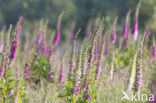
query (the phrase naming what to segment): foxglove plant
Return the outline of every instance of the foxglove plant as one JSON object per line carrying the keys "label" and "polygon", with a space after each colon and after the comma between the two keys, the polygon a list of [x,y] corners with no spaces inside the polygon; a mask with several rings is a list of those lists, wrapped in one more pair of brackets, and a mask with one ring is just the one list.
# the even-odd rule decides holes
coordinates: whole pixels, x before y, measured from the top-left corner
{"label": "foxglove plant", "polygon": [[53,46],[51,44],[49,56],[49,60],[51,61],[53,56]]}
{"label": "foxglove plant", "polygon": [[36,53],[35,58],[37,58],[41,49],[42,37],[42,30],[40,29],[37,41],[36,48]]}
{"label": "foxglove plant", "polygon": [[18,25],[17,26],[17,35],[18,39],[21,33],[22,25],[22,24],[24,17],[22,16],[20,16]]}
{"label": "foxglove plant", "polygon": [[116,29],[116,25],[118,18],[116,18],[113,25],[113,35],[111,39],[111,42],[114,43],[116,42],[116,31],[117,33]]}
{"label": "foxglove plant", "polygon": [[4,61],[1,66],[0,78],[3,78],[5,66],[5,65]]}
{"label": "foxglove plant", "polygon": [[73,71],[75,67],[75,55],[76,41],[77,37],[80,32],[80,28],[74,37],[74,41],[72,51],[72,56],[70,62],[69,76],[73,74]]}
{"label": "foxglove plant", "polygon": [[16,34],[12,43],[11,52],[10,58],[11,60],[11,65],[13,65],[13,62],[17,53],[18,43],[17,45],[18,39],[17,41],[17,36]]}
{"label": "foxglove plant", "polygon": [[105,36],[104,35],[102,42],[100,53],[98,59],[98,63],[96,72],[96,76],[98,79],[101,69],[102,65],[102,61],[104,49]]}
{"label": "foxglove plant", "polygon": [[140,1],[138,5],[136,10],[134,24],[132,30],[133,37],[133,41],[136,42],[138,35],[138,22],[139,10],[141,2],[141,0]]}
{"label": "foxglove plant", "polygon": [[125,24],[124,24],[123,37],[126,38],[128,34],[127,35],[128,31],[128,25],[130,13],[130,11],[129,11],[126,17]]}
{"label": "foxglove plant", "polygon": [[137,92],[140,93],[140,90],[142,86],[143,73],[141,68],[139,68],[137,80]]}
{"label": "foxglove plant", "polygon": [[43,55],[45,57],[48,55],[49,51],[49,49],[46,42],[44,42]]}
{"label": "foxglove plant", "polygon": [[57,34],[56,34],[54,42],[55,46],[57,46],[60,40],[61,35],[60,30],[61,26],[61,22],[63,14],[63,13],[59,16],[58,20],[57,29]]}
{"label": "foxglove plant", "polygon": [[82,69],[81,71],[82,59],[82,50],[84,45],[83,45],[80,47],[79,54],[77,62],[76,71],[75,70],[76,74],[75,77],[76,75],[75,80],[76,81],[75,86],[76,87],[74,93],[76,96],[77,94],[80,90],[80,85],[79,87],[81,80],[81,76],[82,72],[81,74]]}

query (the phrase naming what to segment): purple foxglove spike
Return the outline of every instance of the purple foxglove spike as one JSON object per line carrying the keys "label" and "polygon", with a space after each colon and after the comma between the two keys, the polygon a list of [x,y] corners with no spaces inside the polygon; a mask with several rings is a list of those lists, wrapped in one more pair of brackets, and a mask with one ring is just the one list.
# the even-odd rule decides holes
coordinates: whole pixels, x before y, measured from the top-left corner
{"label": "purple foxglove spike", "polygon": [[96,77],[98,78],[101,70],[102,64],[102,58],[99,59],[98,67],[96,73]]}
{"label": "purple foxglove spike", "polygon": [[19,23],[17,27],[17,37],[19,37],[21,33],[22,26],[23,18],[24,20],[23,16],[20,16],[19,21]]}
{"label": "purple foxglove spike", "polygon": [[46,42],[44,44],[43,55],[44,57],[48,55],[49,49]]}
{"label": "purple foxglove spike", "polygon": [[49,69],[48,74],[48,81],[50,81],[52,77],[51,72]]}
{"label": "purple foxglove spike", "polygon": [[60,27],[58,27],[57,30],[57,35],[55,37],[55,41],[54,42],[55,46],[57,46],[60,40],[61,35],[60,32]]}
{"label": "purple foxglove spike", "polygon": [[126,38],[127,37],[128,25],[128,21],[126,19],[125,24],[123,33],[123,37]]}
{"label": "purple foxglove spike", "polygon": [[139,70],[137,83],[137,92],[140,93],[140,90],[142,86],[142,82],[143,74],[141,67]]}
{"label": "purple foxglove spike", "polygon": [[15,58],[17,51],[18,46],[17,41],[17,35],[15,39],[13,42],[11,50],[11,67],[13,64],[13,62]]}
{"label": "purple foxglove spike", "polygon": [[82,91],[85,91],[87,87],[87,81],[86,79],[84,85],[82,89],[84,90]]}
{"label": "purple foxglove spike", "polygon": [[99,51],[98,53],[98,48],[96,48],[95,51],[95,61],[99,60],[98,59]]}
{"label": "purple foxglove spike", "polygon": [[63,78],[63,63],[61,66],[60,76],[59,81],[59,86],[61,86]]}
{"label": "purple foxglove spike", "polygon": [[150,33],[150,28],[148,26],[146,29],[146,35],[149,36],[150,36],[151,32]]}
{"label": "purple foxglove spike", "polygon": [[139,10],[137,9],[135,17],[134,25],[132,31],[133,36],[134,35],[133,39],[134,43],[137,39],[138,33],[138,20]]}
{"label": "purple foxglove spike", "polygon": [[87,100],[91,100],[92,99],[92,95],[90,94],[89,94],[86,96]]}
{"label": "purple foxglove spike", "polygon": [[37,45],[35,58],[37,58],[41,49],[41,45]]}
{"label": "purple foxglove spike", "polygon": [[113,36],[111,40],[113,44],[114,43],[116,42],[116,28],[114,28],[113,32]]}
{"label": "purple foxglove spike", "polygon": [[153,56],[156,57],[156,43],[153,48]]}
{"label": "purple foxglove spike", "polygon": [[74,95],[77,96],[77,93],[81,92],[80,91],[80,86],[77,86],[74,92]]}
{"label": "purple foxglove spike", "polygon": [[3,61],[1,68],[0,78],[3,78],[4,73],[5,63]]}
{"label": "purple foxglove spike", "polygon": [[107,40],[105,53],[105,56],[108,56],[109,54],[109,49],[110,49],[109,45],[109,41]]}
{"label": "purple foxglove spike", "polygon": [[37,45],[40,45],[42,41],[42,31],[41,29],[38,36]]}
{"label": "purple foxglove spike", "polygon": [[53,46],[51,46],[50,51],[50,58],[49,56],[50,60],[51,60],[53,56]]}

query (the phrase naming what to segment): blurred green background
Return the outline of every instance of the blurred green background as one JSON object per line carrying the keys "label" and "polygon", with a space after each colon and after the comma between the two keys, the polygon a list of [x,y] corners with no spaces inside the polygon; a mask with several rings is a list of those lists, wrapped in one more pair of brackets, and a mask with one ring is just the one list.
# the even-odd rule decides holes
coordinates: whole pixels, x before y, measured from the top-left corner
{"label": "blurred green background", "polygon": [[[118,16],[119,18],[118,24],[123,24],[125,19],[126,13],[131,9],[132,13],[131,14],[131,27],[133,24],[133,22],[135,10],[139,0],[0,0],[0,30],[4,25],[9,26],[7,25],[11,24],[15,25],[18,20],[19,16],[23,15],[24,16],[24,20],[28,23],[37,22],[42,19],[46,19],[50,21],[48,26],[53,29],[57,29],[56,28],[58,17],[61,13],[62,12],[64,12],[64,15],[62,19],[61,27],[61,31],[63,35],[66,35],[69,31],[72,23],[73,21],[76,25],[76,29],[80,27],[82,28],[82,34],[85,33],[89,20],[93,20],[97,18],[98,17],[103,17],[103,16],[110,20],[114,20],[115,16]],[[156,29],[156,0],[143,0],[142,4],[141,5],[139,19],[139,28],[144,29],[147,25],[151,28],[153,32],[156,32],[155,27]]]}

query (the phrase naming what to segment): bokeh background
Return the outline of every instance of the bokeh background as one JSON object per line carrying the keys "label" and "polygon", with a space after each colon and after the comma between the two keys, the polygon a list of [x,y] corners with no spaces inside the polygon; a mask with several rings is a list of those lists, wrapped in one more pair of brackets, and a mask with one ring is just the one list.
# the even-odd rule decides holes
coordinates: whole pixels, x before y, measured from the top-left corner
{"label": "bokeh background", "polygon": [[[128,11],[130,10],[132,11],[131,16],[131,18],[134,18],[134,15],[136,7],[139,1],[140,0],[0,0],[0,28],[1,30],[4,25],[7,27],[11,24],[15,25],[21,15],[25,17],[24,18],[25,23],[29,23],[38,22],[42,19],[48,20],[49,22],[48,26],[52,29],[56,29],[57,25],[58,18],[61,13],[64,12],[61,25],[61,34],[65,37],[69,32],[72,24],[74,23],[75,25],[75,30],[76,30],[80,27],[82,28],[81,35],[83,36],[86,31],[87,25],[89,24],[89,20],[90,22],[98,17],[104,17],[109,21],[107,22],[112,22],[117,15],[119,17],[118,24],[121,25],[123,24],[125,19],[124,19]],[[139,29],[143,30],[148,26],[151,28],[152,32],[156,33],[156,22],[153,21],[156,21],[156,0],[143,0],[142,4],[141,5],[139,19]],[[131,22],[133,21],[132,19]],[[133,25],[132,23],[131,26]]]}

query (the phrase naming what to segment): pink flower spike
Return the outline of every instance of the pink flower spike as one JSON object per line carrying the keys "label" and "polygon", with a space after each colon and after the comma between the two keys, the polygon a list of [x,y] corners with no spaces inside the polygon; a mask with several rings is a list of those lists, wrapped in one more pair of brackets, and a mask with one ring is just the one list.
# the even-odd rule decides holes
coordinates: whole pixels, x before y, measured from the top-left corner
{"label": "pink flower spike", "polygon": [[17,37],[19,37],[21,33],[22,25],[22,24],[24,17],[22,16],[20,16],[19,21],[19,23],[17,27]]}
{"label": "pink flower spike", "polygon": [[37,45],[41,44],[42,40],[42,31],[41,29],[38,36]]}
{"label": "pink flower spike", "polygon": [[124,32],[123,33],[123,37],[126,38],[127,36],[128,23],[128,21],[125,21]]}
{"label": "pink flower spike", "polygon": [[49,51],[49,49],[46,42],[44,44],[43,52],[43,56],[46,57],[48,55]]}
{"label": "pink flower spike", "polygon": [[113,36],[111,40],[113,44],[114,43],[116,42],[116,28],[114,28],[113,32]]}
{"label": "pink flower spike", "polygon": [[82,89],[84,90],[82,91],[85,91],[87,87],[87,81],[86,79],[84,85]]}
{"label": "pink flower spike", "polygon": [[3,78],[4,73],[5,63],[3,62],[1,67],[0,78]]}

